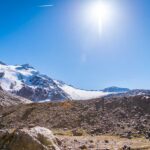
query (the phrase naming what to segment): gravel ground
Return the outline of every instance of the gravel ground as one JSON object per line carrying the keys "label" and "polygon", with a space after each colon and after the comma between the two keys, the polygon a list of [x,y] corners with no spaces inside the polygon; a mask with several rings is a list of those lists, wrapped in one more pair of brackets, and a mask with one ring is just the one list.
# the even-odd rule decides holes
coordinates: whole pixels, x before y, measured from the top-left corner
{"label": "gravel ground", "polygon": [[61,148],[63,150],[81,150],[79,149],[90,150],[126,150],[130,149],[137,150],[150,150],[150,141],[144,138],[137,138],[131,139],[121,138],[114,136],[57,136],[58,140],[59,138],[62,143]]}

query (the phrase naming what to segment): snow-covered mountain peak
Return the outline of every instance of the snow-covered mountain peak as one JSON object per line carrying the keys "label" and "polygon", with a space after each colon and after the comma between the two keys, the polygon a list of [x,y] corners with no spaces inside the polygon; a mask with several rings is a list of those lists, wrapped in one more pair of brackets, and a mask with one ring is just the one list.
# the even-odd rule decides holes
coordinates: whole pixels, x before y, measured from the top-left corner
{"label": "snow-covered mountain peak", "polygon": [[29,99],[35,101],[46,101],[55,100],[53,101],[60,100],[84,100],[97,98],[111,94],[113,94],[113,92],[111,89],[107,89],[99,91],[82,90],[66,84],[63,82],[58,80],[54,80],[46,75],[40,74],[40,72],[35,69],[35,68],[28,64],[18,65],[6,65],[2,62],[0,65],[0,85],[2,88],[4,90],[15,94]]}
{"label": "snow-covered mountain peak", "polygon": [[1,65],[7,65],[1,61],[0,62]]}
{"label": "snow-covered mountain peak", "polygon": [[20,64],[20,69],[26,69],[26,70],[30,69],[34,69],[35,71],[35,68],[29,64],[22,64],[21,66]]}
{"label": "snow-covered mountain peak", "polygon": [[14,93],[20,96],[30,99],[34,101],[46,100],[47,99],[52,100],[61,99],[59,100],[66,99],[67,96],[66,93],[61,90],[55,83],[52,79],[45,75],[40,74],[38,71],[31,66],[27,64],[23,65],[8,65],[6,66],[2,64],[0,64],[0,84],[3,90]]}

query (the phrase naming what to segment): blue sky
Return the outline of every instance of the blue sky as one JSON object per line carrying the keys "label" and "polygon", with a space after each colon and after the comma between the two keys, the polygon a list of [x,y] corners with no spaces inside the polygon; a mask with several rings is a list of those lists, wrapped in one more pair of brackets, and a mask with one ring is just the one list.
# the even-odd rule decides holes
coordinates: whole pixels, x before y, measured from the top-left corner
{"label": "blue sky", "polygon": [[29,63],[39,70],[43,73],[48,75],[53,78],[62,80],[67,83],[83,89],[101,89],[112,85],[131,88],[139,88],[150,89],[150,39],[150,0],[104,0],[111,4],[115,12],[115,14],[104,23],[102,33],[99,33],[97,26],[90,18],[90,14],[84,12],[84,8],[88,12],[88,7],[91,6],[91,2],[95,1],[96,2],[101,0],[0,0],[0,60],[10,64],[20,64]]}

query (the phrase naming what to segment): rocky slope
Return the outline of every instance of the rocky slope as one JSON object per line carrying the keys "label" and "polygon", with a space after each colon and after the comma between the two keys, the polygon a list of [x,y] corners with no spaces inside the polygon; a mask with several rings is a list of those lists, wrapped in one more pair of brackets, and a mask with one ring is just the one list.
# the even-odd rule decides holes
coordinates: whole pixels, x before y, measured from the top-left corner
{"label": "rocky slope", "polygon": [[105,134],[109,134],[126,136],[137,135],[145,135],[149,132],[150,128],[150,96],[133,96],[131,97],[109,97],[92,100],[84,101],[69,101],[53,103],[36,103],[19,106],[8,107],[7,109],[1,109],[0,114],[0,128],[28,127],[29,125],[35,126],[43,126],[47,128],[57,130],[57,129],[66,130],[70,130],[74,136],[75,135],[82,134],[83,132],[96,135]]}
{"label": "rocky slope", "polygon": [[27,103],[31,103],[31,101],[21,97],[13,95],[2,90],[1,86],[0,88],[0,108],[4,106],[9,106],[23,104]]}

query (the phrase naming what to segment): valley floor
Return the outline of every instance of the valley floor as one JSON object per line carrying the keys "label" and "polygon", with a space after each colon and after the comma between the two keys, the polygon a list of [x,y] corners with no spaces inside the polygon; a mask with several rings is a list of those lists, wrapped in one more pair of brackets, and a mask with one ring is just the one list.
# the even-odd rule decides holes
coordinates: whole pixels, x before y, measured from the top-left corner
{"label": "valley floor", "polygon": [[[135,138],[131,139],[121,138],[114,136],[64,136],[58,135],[57,137],[62,143],[61,149],[64,150],[80,150],[80,149],[85,150],[130,150],[128,149],[135,150],[150,150],[150,141],[144,138]],[[123,148],[124,146],[124,149]]]}

